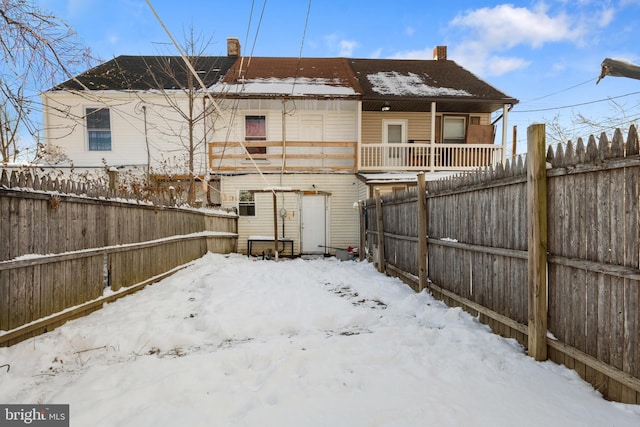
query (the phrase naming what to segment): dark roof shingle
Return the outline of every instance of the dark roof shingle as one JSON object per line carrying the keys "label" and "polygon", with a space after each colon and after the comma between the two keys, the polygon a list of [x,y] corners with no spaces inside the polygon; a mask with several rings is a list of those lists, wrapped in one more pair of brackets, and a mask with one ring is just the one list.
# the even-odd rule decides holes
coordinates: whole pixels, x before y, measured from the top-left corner
{"label": "dark roof shingle", "polygon": [[447,102],[451,105],[456,104],[465,105],[465,109],[470,106],[469,102],[478,103],[485,103],[495,110],[503,104],[514,104],[518,101],[495,88],[451,60],[411,60],[389,59],[350,59],[349,62],[360,83],[363,101],[373,103],[380,102],[405,101],[409,103],[433,101]]}
{"label": "dark roof shingle", "polygon": [[[193,59],[192,64],[207,87],[235,86],[243,91],[228,91],[230,95],[257,97],[294,95],[299,96],[345,96],[362,98],[364,110],[374,111],[392,102],[395,111],[429,111],[432,101],[437,101],[439,110],[458,112],[493,112],[508,104],[515,105],[518,100],[505,94],[451,60],[356,59],[340,58],[252,57],[218,56],[202,56]],[[84,90],[83,85],[92,90],[142,90],[186,88],[189,72],[182,58],[178,56],[119,56],[57,86],[52,90]],[[297,83],[299,89],[295,93],[287,88],[295,88]],[[247,83],[257,83],[250,87]]]}
{"label": "dark roof shingle", "polygon": [[[83,85],[92,90],[131,90],[174,89],[187,87],[189,71],[183,59],[179,56],[119,56],[111,60],[97,66],[57,86],[52,90],[84,90]],[[192,64],[207,87],[219,82],[233,64],[237,58],[222,56],[202,56],[193,59]]]}

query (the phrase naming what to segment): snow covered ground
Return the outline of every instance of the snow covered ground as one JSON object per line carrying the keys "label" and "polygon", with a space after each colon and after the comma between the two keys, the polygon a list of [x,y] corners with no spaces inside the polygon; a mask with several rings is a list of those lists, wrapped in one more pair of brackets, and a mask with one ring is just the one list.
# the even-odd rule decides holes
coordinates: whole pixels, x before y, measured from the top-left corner
{"label": "snow covered ground", "polygon": [[526,356],[514,341],[501,339],[460,309],[447,307],[425,293],[417,294],[399,281],[377,273],[371,264],[330,259],[269,261],[255,260],[239,255],[205,255],[192,266],[159,283],[109,305],[87,317],[72,321],[52,332],[0,351],[0,364],[10,363],[10,371],[0,370],[0,403],[70,403],[71,426],[350,426],[510,426],[618,426],[640,426],[640,407],[607,402],[572,371],[549,362],[539,363]]}

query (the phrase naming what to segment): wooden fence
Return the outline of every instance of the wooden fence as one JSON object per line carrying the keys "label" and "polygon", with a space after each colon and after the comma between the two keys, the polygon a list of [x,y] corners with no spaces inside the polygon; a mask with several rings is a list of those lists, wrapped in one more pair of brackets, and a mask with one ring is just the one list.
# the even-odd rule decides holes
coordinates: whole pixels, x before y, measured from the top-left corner
{"label": "wooden fence", "polygon": [[[544,125],[533,125],[542,127],[541,135],[530,128],[530,147],[526,164],[522,158],[466,175],[426,184],[426,190],[392,194],[369,200],[362,204],[362,221],[367,225],[365,246],[380,270],[402,278],[420,291],[420,264],[424,258],[429,281],[423,282],[435,296],[450,304],[463,307],[491,326],[495,333],[517,339],[538,360],[550,359],[575,370],[608,399],[630,403],[640,403],[640,226],[640,160],[636,128],[631,127],[626,142],[618,129],[610,142],[603,133],[597,143],[595,138],[548,150],[537,171],[534,151],[544,146]],[[420,220],[426,220],[426,236],[418,232]],[[425,205],[423,215],[419,214],[421,201]]]}
{"label": "wooden fence", "polygon": [[41,333],[69,319],[97,309],[106,301],[131,292],[162,278],[208,252],[229,253],[237,249],[237,215],[160,206],[148,202],[90,197],[85,193],[80,196],[53,191],[37,190],[27,187],[28,179],[13,180],[22,184],[10,188],[6,185],[0,186],[0,316],[0,345],[10,345],[31,335]]}

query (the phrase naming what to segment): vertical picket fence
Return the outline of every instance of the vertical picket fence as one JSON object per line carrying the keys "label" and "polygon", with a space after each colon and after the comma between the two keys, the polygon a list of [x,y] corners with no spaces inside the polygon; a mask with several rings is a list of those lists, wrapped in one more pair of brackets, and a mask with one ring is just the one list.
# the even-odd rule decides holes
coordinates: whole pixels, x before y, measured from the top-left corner
{"label": "vertical picket fence", "polygon": [[[68,320],[99,308],[106,301],[125,294],[161,279],[208,252],[228,253],[237,250],[237,215],[223,212],[211,212],[154,205],[147,201],[124,200],[120,198],[91,197],[84,193],[78,195],[33,188],[33,178],[18,177],[13,173],[10,183],[3,177],[4,185],[0,186],[0,263],[0,345],[10,345],[31,335],[42,333]],[[109,298],[105,298],[105,289],[111,290]]]}
{"label": "vertical picket fence", "polygon": [[[396,193],[368,200],[361,205],[363,210],[365,246],[379,270],[398,276],[419,291],[419,264],[422,256],[427,258],[429,292],[451,305],[462,306],[501,335],[516,339],[538,360],[550,359],[574,369],[608,399],[640,404],[640,208],[640,160],[636,128],[631,126],[626,141],[618,129],[610,142],[604,133],[597,142],[592,136],[586,145],[582,140],[548,149],[546,158],[529,152],[527,164],[521,158],[474,173],[427,183],[425,192]],[[418,207],[422,197],[426,204],[427,248],[420,250]],[[544,128],[533,128],[530,138],[534,148],[544,147]],[[541,166],[533,170],[534,160]]]}

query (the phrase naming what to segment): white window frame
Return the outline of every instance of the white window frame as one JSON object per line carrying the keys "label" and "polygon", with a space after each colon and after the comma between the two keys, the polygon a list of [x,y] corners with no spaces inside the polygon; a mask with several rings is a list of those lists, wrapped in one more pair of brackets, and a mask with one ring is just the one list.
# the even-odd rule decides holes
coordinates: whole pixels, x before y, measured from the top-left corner
{"label": "white window frame", "polygon": [[[111,109],[107,107],[93,106],[84,106],[85,120],[85,127],[86,145],[87,151],[96,152],[106,152],[113,151],[113,134],[111,122]],[[97,111],[101,110],[105,110],[108,112],[109,120],[109,128],[89,128],[90,115]],[[109,132],[109,149],[92,148],[91,141],[90,132]]]}
{"label": "white window frame", "polygon": [[[396,125],[401,126],[401,139],[400,144],[407,143],[407,129],[408,125],[407,120],[397,119],[386,119],[382,121],[383,144],[391,145],[392,146],[398,144],[389,141],[389,131],[388,133],[389,126]],[[402,149],[398,148],[393,148],[389,147],[387,157],[390,159],[396,159],[401,157],[401,153]]]}
{"label": "white window frame", "polygon": [[402,134],[401,135],[401,143],[407,143],[407,120],[398,119],[392,120],[394,119],[384,119],[383,122],[383,143],[389,144],[393,144],[395,143],[390,143],[388,137],[389,137],[388,130],[389,125],[400,125]]}
{"label": "white window frame", "polygon": [[[268,141],[268,118],[266,114],[262,113],[249,113],[249,112],[244,115],[242,126],[243,138],[245,142],[253,142]],[[264,136],[260,136],[256,137],[247,136],[247,119],[250,117],[264,117]],[[266,155],[268,151],[266,145],[262,147],[263,149],[264,152],[250,152],[253,150],[259,150],[261,147],[247,147],[247,151],[251,154],[251,156],[260,160],[265,160],[259,156]]]}
{"label": "white window frame", "polygon": [[[443,143],[465,143],[466,139],[467,123],[467,116],[459,115],[443,115],[442,124],[442,139]],[[462,121],[463,130],[461,138],[453,138],[447,137],[447,121]]]}
{"label": "white window frame", "polygon": [[[238,190],[238,215],[244,217],[256,217],[256,202],[255,193],[245,190]],[[241,207],[249,208],[253,207],[253,214],[242,213]],[[248,194],[252,196],[251,198],[252,200],[243,201],[242,198],[243,194]]]}

